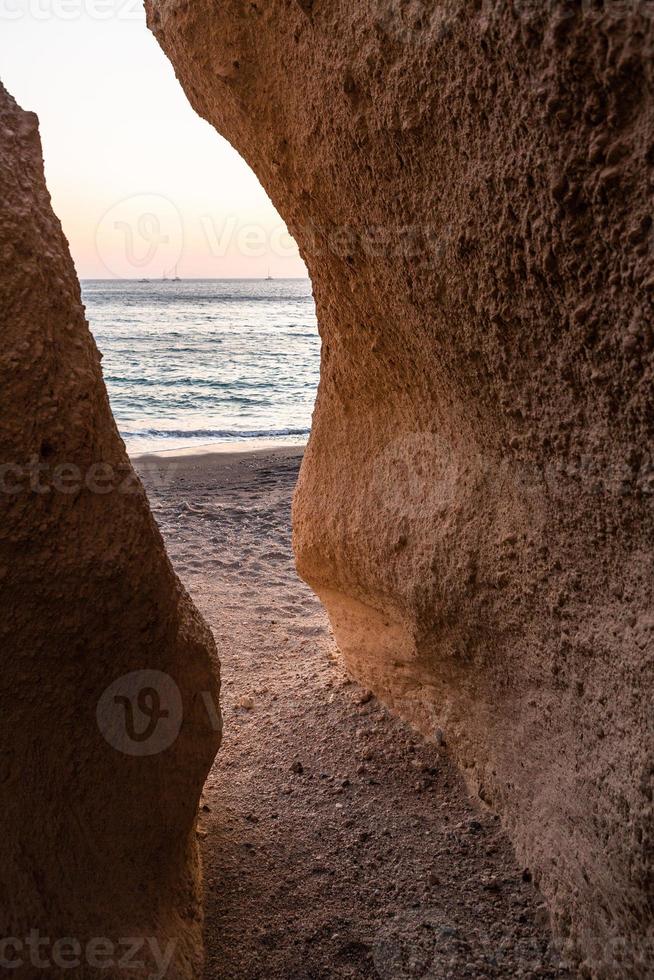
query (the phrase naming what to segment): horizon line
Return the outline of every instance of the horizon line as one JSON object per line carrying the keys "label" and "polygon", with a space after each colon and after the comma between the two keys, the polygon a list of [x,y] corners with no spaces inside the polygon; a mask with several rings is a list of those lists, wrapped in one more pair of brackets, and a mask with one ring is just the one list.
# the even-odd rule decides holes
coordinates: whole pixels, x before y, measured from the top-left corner
{"label": "horizon line", "polygon": [[147,279],[140,277],[108,277],[78,276],[79,281],[124,282],[129,282],[146,283],[157,282],[212,281],[285,281],[293,280],[294,281],[310,280],[310,276],[281,276],[277,277],[249,276],[232,276],[226,277],[198,276],[194,276],[164,279],[160,278],[151,278]]}

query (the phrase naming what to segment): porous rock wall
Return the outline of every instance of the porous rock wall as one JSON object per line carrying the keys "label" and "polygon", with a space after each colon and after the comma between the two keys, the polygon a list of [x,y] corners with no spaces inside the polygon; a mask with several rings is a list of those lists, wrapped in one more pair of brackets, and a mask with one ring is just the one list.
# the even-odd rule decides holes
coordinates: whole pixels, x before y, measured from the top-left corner
{"label": "porous rock wall", "polygon": [[557,928],[585,972],[600,977],[652,975],[652,657],[654,636],[652,542],[652,374],[654,278],[651,211],[654,180],[653,10],[650,2],[491,0],[147,0],[149,24],[171,59],[193,106],[232,142],[254,169],[297,240],[313,281],[323,346],[320,390],[294,508],[295,549],[300,572],[324,600],[350,671],[425,731],[447,742],[482,799],[502,813],[520,854],[547,898]]}
{"label": "porous rock wall", "polygon": [[112,418],[101,373],[99,355],[87,325],[72,260],[46,190],[36,115],[21,110],[0,84],[0,641],[0,784],[1,788],[0,925],[2,973],[11,976],[152,977],[166,961],[170,980],[189,980],[202,972],[201,909],[195,824],[200,791],[220,741],[216,650],[211,634],[177,580]]}

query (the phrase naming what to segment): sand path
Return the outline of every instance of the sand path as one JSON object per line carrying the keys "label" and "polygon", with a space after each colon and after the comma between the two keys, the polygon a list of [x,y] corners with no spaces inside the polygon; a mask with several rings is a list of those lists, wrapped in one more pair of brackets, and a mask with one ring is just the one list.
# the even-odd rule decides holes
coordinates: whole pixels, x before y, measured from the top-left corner
{"label": "sand path", "polygon": [[205,788],[199,824],[206,881],[207,980],[309,980],[313,978],[454,978],[567,976],[551,945],[543,903],[493,815],[474,809],[444,749],[425,742],[343,675],[321,605],[295,574],[290,545],[290,501],[299,466],[298,450],[179,458],[164,462],[141,461],[139,465],[175,567],[214,631],[223,666],[224,744]]}

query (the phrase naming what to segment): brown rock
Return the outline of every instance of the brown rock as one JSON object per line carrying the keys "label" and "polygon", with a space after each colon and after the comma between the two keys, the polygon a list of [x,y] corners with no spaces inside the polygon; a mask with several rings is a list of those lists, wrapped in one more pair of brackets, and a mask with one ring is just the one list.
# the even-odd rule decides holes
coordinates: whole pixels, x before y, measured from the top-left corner
{"label": "brown rock", "polygon": [[[530,863],[560,928],[596,976],[643,976],[651,918],[646,894],[652,873],[651,754],[651,659],[619,626],[626,612],[652,607],[652,499],[641,491],[652,448],[652,359],[622,344],[637,305],[652,319],[651,252],[637,254],[624,245],[622,228],[645,227],[651,210],[650,168],[642,148],[652,147],[654,23],[634,5],[573,4],[563,17],[550,5],[438,3],[438,15],[413,22],[393,3],[381,19],[377,2],[332,3],[148,0],[149,21],[196,109],[235,145],[254,168],[297,240],[312,276],[323,343],[321,389],[293,511],[298,569],[323,599],[352,675],[430,734],[440,727],[474,785],[503,812],[520,854]],[[562,610],[555,604],[566,568],[573,567],[581,583]],[[620,734],[599,740],[595,731],[610,704]],[[237,50],[240,71],[226,85],[219,70]],[[499,543],[516,534],[516,557],[507,564]],[[573,690],[582,676],[586,693],[581,709]]]}
{"label": "brown rock", "polygon": [[[22,111],[0,84],[0,311],[0,462],[0,565],[7,570],[1,593],[0,737],[2,745],[2,830],[0,934],[5,937],[29,937],[34,928],[52,941],[71,936],[84,947],[92,937],[118,943],[124,936],[148,936],[165,950],[175,943],[170,976],[191,979],[202,972],[201,911],[195,826],[200,793],[220,740],[202,694],[218,703],[216,648],[210,633],[173,573],[142,488],[131,467],[110,412],[97,350],[86,323],[72,260],[46,190],[36,116]],[[157,964],[149,961],[142,975],[151,975]]]}

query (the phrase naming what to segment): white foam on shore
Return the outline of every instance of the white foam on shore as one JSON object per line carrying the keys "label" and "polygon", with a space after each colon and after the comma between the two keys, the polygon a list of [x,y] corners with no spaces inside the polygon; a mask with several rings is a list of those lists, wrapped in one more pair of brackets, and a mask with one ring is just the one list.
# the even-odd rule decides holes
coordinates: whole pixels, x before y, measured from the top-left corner
{"label": "white foam on shore", "polygon": [[269,452],[279,450],[291,449],[303,450],[306,446],[306,439],[299,439],[295,441],[286,441],[258,439],[245,440],[241,441],[220,442],[167,449],[155,449],[147,451],[129,452],[130,459],[137,461],[148,458],[158,458],[169,459],[218,454],[232,454],[237,455],[258,452]]}

